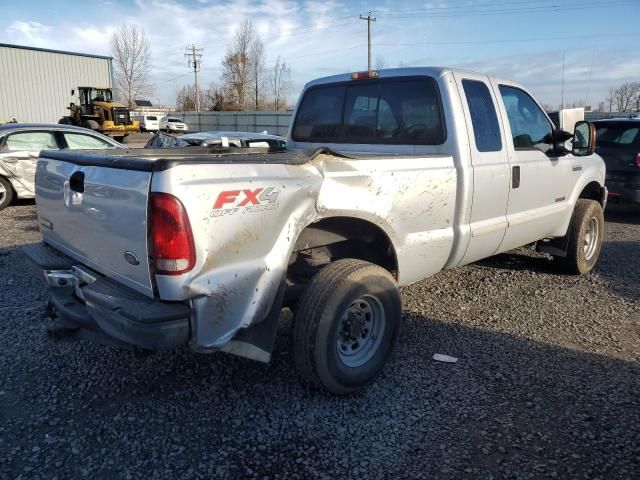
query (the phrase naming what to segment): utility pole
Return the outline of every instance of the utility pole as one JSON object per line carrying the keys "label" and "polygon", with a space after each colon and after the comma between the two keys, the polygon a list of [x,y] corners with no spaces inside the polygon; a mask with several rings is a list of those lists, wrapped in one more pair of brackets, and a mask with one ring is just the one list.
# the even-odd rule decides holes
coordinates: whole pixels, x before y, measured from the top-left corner
{"label": "utility pole", "polygon": [[561,99],[561,110],[564,109],[564,97],[565,77],[565,55],[563,52],[562,67],[562,78]]}
{"label": "utility pole", "polygon": [[186,47],[186,51],[185,56],[188,60],[189,66],[193,68],[194,72],[195,80],[195,102],[196,112],[200,112],[200,99],[199,94],[198,73],[199,69],[200,71],[202,53],[203,49],[201,48],[196,48],[193,43],[190,47]]}
{"label": "utility pole", "polygon": [[368,25],[368,71],[371,71],[371,45],[372,47],[371,40],[371,23],[376,21],[376,18],[372,17],[371,15],[371,11],[369,11],[367,16],[366,17],[361,15],[358,17],[362,20],[366,20]]}

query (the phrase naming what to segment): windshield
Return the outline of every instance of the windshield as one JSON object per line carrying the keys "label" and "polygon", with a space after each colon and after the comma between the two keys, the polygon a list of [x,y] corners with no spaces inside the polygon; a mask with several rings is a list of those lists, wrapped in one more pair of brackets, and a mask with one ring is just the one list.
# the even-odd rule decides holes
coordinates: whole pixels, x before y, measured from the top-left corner
{"label": "windshield", "polygon": [[170,118],[169,117],[168,122],[179,123],[183,122],[179,119],[174,118]]}
{"label": "windshield", "polygon": [[112,102],[112,93],[110,89],[93,89],[91,92],[91,100],[94,101]]}

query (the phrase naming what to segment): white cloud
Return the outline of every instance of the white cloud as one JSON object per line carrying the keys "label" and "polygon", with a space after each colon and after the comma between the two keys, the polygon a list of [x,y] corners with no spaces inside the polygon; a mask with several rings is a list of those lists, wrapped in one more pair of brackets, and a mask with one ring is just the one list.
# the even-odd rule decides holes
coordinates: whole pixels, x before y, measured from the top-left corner
{"label": "white cloud", "polygon": [[11,37],[17,36],[15,43],[26,43],[35,46],[46,46],[47,43],[46,34],[52,30],[52,27],[33,21],[26,21],[16,20],[9,25],[6,30],[7,34]]}

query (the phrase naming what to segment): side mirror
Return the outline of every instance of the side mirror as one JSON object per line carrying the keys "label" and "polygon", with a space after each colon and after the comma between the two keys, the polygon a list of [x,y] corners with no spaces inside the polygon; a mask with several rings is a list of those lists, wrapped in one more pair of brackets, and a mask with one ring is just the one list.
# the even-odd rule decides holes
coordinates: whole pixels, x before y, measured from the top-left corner
{"label": "side mirror", "polygon": [[587,156],[595,152],[596,132],[595,127],[592,123],[585,121],[581,121],[576,123],[574,132],[573,141],[572,154],[575,156]]}

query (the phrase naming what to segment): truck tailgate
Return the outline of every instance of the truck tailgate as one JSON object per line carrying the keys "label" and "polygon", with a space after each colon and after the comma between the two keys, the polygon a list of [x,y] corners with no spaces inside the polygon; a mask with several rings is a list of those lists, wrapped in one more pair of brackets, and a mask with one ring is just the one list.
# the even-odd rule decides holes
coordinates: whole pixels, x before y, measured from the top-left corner
{"label": "truck tailgate", "polygon": [[152,172],[93,165],[80,165],[59,159],[50,158],[44,153],[38,161],[36,187],[36,198],[40,228],[44,241],[87,266],[149,297],[154,296],[149,265],[147,211],[148,193]]}

